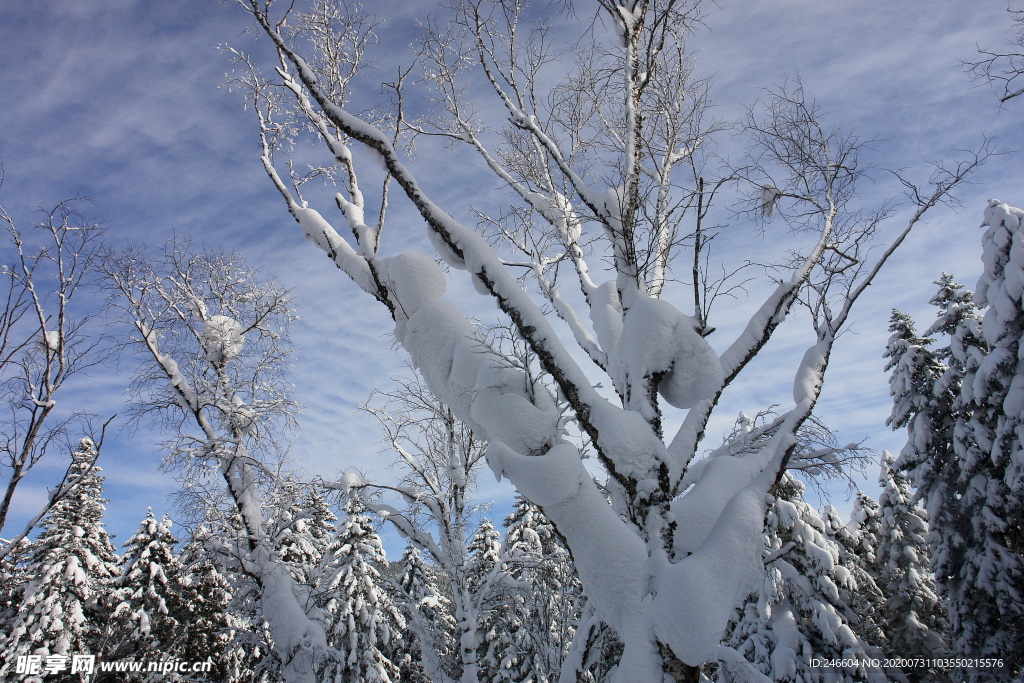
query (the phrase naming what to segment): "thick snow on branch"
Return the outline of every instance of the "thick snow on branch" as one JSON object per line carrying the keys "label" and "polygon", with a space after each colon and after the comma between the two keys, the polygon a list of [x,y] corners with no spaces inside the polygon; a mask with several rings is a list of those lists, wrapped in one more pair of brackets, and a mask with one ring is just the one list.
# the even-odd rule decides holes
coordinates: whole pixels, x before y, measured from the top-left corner
{"label": "thick snow on branch", "polygon": [[444,283],[443,275],[433,261],[423,255],[405,254],[387,262],[385,272],[400,307],[408,318],[397,323],[395,336],[409,353],[433,392],[475,431],[488,440],[501,441],[518,452],[533,453],[544,449],[558,433],[559,411],[554,401],[545,389],[526,380],[521,370],[512,367],[489,348],[477,331],[454,305],[442,298]]}
{"label": "thick snow on branch", "polygon": [[198,335],[208,361],[216,365],[221,365],[238,356],[242,349],[245,341],[242,325],[231,317],[224,315],[215,315],[204,321]]}
{"label": "thick snow on branch", "polygon": [[701,400],[712,397],[722,384],[723,376],[721,364],[713,349],[697,331],[694,319],[681,313],[667,301],[642,296],[637,298],[624,317],[620,339],[614,356],[627,397],[627,407],[639,408],[641,400],[646,402],[646,397],[632,396],[629,389],[642,383],[645,378],[662,375],[657,389],[669,404],[681,409],[688,409]]}

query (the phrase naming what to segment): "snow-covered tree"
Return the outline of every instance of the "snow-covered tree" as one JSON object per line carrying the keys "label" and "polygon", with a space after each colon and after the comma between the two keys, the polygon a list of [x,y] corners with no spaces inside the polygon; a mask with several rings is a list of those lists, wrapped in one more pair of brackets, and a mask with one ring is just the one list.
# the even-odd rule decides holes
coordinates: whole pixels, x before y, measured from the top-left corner
{"label": "snow-covered tree", "polygon": [[509,591],[508,610],[499,629],[505,638],[504,648],[493,648],[502,680],[518,681],[531,680],[539,683],[558,680],[562,664],[572,640],[582,609],[584,598],[570,557],[553,526],[538,507],[519,497],[512,514],[506,517],[503,550],[506,572],[521,588],[517,591]]}
{"label": "snow-covered tree", "polygon": [[[1019,598],[1024,590],[1024,534],[1020,520],[1024,518],[1024,453],[1019,432],[1024,419],[1024,371],[1020,368],[1021,337],[1024,332],[1024,312],[1020,282],[1024,274],[1024,238],[1019,225],[1024,212],[992,199],[985,211],[983,246],[984,271],[979,280],[975,300],[978,305],[986,308],[980,329],[985,345],[973,344],[963,350],[963,380],[959,397],[954,446],[959,466],[959,498],[944,501],[957,506],[959,543],[947,550],[952,557],[941,557],[935,565],[949,569],[950,574],[938,578],[948,605],[953,649],[962,656],[1001,657],[1008,673],[1020,671],[1024,658],[1018,644],[1024,641],[1024,602]],[[953,348],[976,332],[973,319],[965,318],[954,339]],[[981,669],[968,672],[979,681],[989,673]]]}
{"label": "snow-covered tree", "polygon": [[171,522],[165,515],[159,522],[150,511],[123,547],[120,575],[114,583],[111,598],[115,608],[112,616],[116,639],[120,641],[107,649],[114,657],[139,656],[141,652],[151,654],[171,651],[184,621],[190,618],[184,581],[184,571],[175,548],[177,541],[170,530]]}
{"label": "snow-covered tree", "polygon": [[223,574],[221,563],[205,546],[211,535],[207,527],[199,525],[181,552],[181,563],[183,567],[183,603],[188,612],[174,641],[174,650],[182,660],[215,662],[210,678],[214,680],[239,680],[242,652],[234,642],[237,620],[228,610],[233,595],[229,578]]}
{"label": "snow-covered tree", "polygon": [[0,538],[0,542],[7,551],[0,560],[0,622],[1,624],[11,608],[17,608],[12,602],[16,589],[27,579],[26,569],[24,563],[32,544],[24,538],[18,541],[8,541]]}
{"label": "snow-covered tree", "polygon": [[[78,485],[52,507],[43,524],[43,531],[33,543],[25,561],[27,581],[17,588],[12,601],[18,608],[0,644],[5,657],[0,666],[0,678],[13,677],[17,656],[26,654],[59,655],[100,653],[104,647],[105,627],[109,623],[111,583],[118,575],[117,556],[103,525],[104,503],[100,468],[95,466],[96,450],[90,439],[82,439],[72,455],[71,475],[79,480]],[[30,677],[25,681],[42,681],[40,677]]]}
{"label": "snow-covered tree", "polygon": [[[495,658],[495,649],[502,650],[504,644],[497,641],[510,636],[503,628],[503,622],[509,615],[509,605],[501,590],[504,586],[505,575],[500,534],[489,519],[483,518],[474,531],[467,546],[466,579],[466,589],[471,598],[473,609],[477,615],[475,631],[460,633],[464,664],[472,663],[478,679],[489,683],[500,679],[499,669],[502,663]],[[473,646],[476,651],[475,658],[466,651]]]}
{"label": "snow-covered tree", "polygon": [[325,679],[339,683],[356,680],[371,683],[387,683],[398,680],[398,668],[387,656],[393,642],[405,628],[405,622],[384,587],[380,570],[387,562],[378,536],[358,497],[353,496],[346,502],[343,519],[339,522],[337,536],[328,548],[329,564],[335,577],[328,587],[326,611],[328,621],[327,632],[332,643],[340,653],[338,662],[333,663]]}
{"label": "snow-covered tree", "polygon": [[852,581],[840,586],[840,594],[843,602],[849,606],[855,618],[849,621],[849,625],[862,640],[890,651],[887,637],[883,629],[885,596],[876,580],[878,573],[876,554],[866,552],[856,535],[842,519],[838,511],[831,505],[826,505],[824,519],[827,536],[836,543],[839,551],[839,564],[849,571]]}
{"label": "snow-covered tree", "polygon": [[[0,267],[0,417],[0,533],[4,532],[8,513],[17,487],[46,454],[64,450],[69,436],[75,432],[90,434],[90,417],[83,411],[58,408],[57,403],[68,381],[102,360],[107,353],[99,342],[93,319],[82,315],[81,301],[95,285],[99,275],[98,258],[101,248],[102,226],[79,213],[79,202],[70,199],[43,213],[43,220],[23,228],[0,206],[0,222],[4,230],[4,249],[14,262]],[[15,544],[0,546],[0,558],[30,533],[55,503],[78,483],[69,469],[40,510],[19,533],[4,534]],[[96,432],[95,442],[103,442]]]}
{"label": "snow-covered tree", "polygon": [[122,309],[130,337],[128,344],[143,359],[134,383],[136,409],[170,428],[167,465],[191,488],[227,491],[246,549],[236,558],[258,587],[257,595],[283,679],[295,683],[316,682],[316,671],[332,654],[307,586],[299,585],[279,556],[267,529],[263,505],[273,486],[281,429],[289,424],[296,407],[290,397],[284,376],[288,367],[287,324],[293,315],[288,293],[275,283],[266,283],[236,255],[215,251],[202,252],[180,242],[169,242],[159,256],[151,258],[136,248],[112,256],[105,265],[114,305]]}
{"label": "snow-covered tree", "polygon": [[[883,451],[879,481],[882,491],[879,498],[879,539],[877,551],[878,582],[885,595],[883,628],[888,640],[889,651],[908,657],[929,659],[943,656],[947,653],[944,639],[946,624],[943,606],[939,603],[931,573],[927,514],[921,507],[913,502],[908,481],[902,473],[894,469],[892,455]],[[928,680],[936,673],[921,666],[907,671],[912,680]]]}
{"label": "snow-covered tree", "polygon": [[457,661],[455,634],[458,626],[452,614],[452,602],[443,594],[433,576],[433,572],[423,560],[419,550],[409,543],[400,561],[401,573],[396,580],[396,604],[401,608],[411,635],[398,639],[402,655],[395,663],[398,667],[403,681],[430,681],[425,672],[446,670],[450,677]]}
{"label": "snow-covered tree", "polygon": [[[417,379],[400,378],[398,391],[377,393],[381,400],[364,408],[379,420],[388,446],[396,454],[403,476],[399,486],[381,484],[355,477],[345,480],[352,488],[371,490],[377,496],[397,496],[402,508],[367,496],[364,501],[368,508],[379,514],[420,551],[429,554],[445,585],[441,592],[451,598],[458,645],[450,656],[439,651],[424,654],[425,673],[432,681],[457,680],[474,683],[479,679],[477,659],[482,637],[483,601],[490,597],[478,589],[470,563],[471,517],[475,510],[472,494],[478,470],[483,462],[485,446],[461,420]],[[423,648],[432,643],[443,644],[445,639],[436,633],[434,638],[421,640]]]}
{"label": "snow-covered tree", "polygon": [[[722,174],[738,178],[754,222],[769,219],[762,188],[773,187],[770,220],[789,222],[788,253],[752,294],[758,302],[748,320],[709,343],[723,290],[708,280],[708,240],[701,227],[716,182],[704,183],[700,171],[710,129],[705,83],[695,78],[686,39],[702,16],[698,2],[601,0],[592,16],[564,24],[558,41],[525,3],[467,0],[428,25],[420,47],[421,79],[400,77],[385,90],[391,99],[373,100],[380,89],[364,87],[375,22],[350,4],[328,0],[294,3],[238,0],[279,54],[267,76],[239,49],[237,86],[244,89],[260,126],[263,167],[305,236],[395,318],[395,337],[438,400],[487,444],[487,464],[548,516],[566,540],[597,619],[611,627],[624,645],[615,680],[659,680],[665,671],[693,681],[702,662],[713,660],[734,607],[759,584],[765,496],[785,471],[798,432],[818,401],[834,343],[857,301],[910,230],[972,172],[986,150],[933,171],[926,185],[901,177],[909,204],[891,229],[892,204],[868,207],[858,198],[865,167],[857,137],[829,123],[798,83],[770,91],[745,122],[747,164]],[[749,368],[799,301],[809,309],[803,359],[792,366],[793,403],[781,408],[773,435],[760,450],[693,470],[721,393]],[[497,357],[474,322],[480,306],[463,311],[445,293],[449,278],[432,256],[385,247],[382,238],[409,245],[409,230],[384,230],[396,185],[423,222],[432,249],[458,278],[460,271],[531,352],[529,365]],[[453,193],[468,205],[444,207],[432,188],[450,174],[416,170],[402,150],[408,135],[441,137],[451,169],[478,167],[495,176],[501,187],[485,194]],[[414,120],[403,105],[412,83],[423,85],[435,117]],[[325,160],[304,175],[288,157],[299,148],[307,161],[307,134],[325,149]],[[584,464],[584,453],[565,431],[570,423],[585,435],[612,504]],[[306,189],[311,176],[337,181],[325,208]],[[678,263],[694,264],[693,289],[674,287],[668,272]],[[455,218],[474,208],[484,235]],[[877,239],[889,232],[888,246],[872,251]]]}
{"label": "snow-covered tree", "polygon": [[[895,465],[898,470],[906,472],[916,491],[912,500],[924,506],[928,515],[928,547],[935,587],[956,624],[960,624],[961,607],[958,587],[974,580],[964,573],[963,558],[969,546],[977,542],[969,501],[974,497],[964,495],[970,482],[961,476],[961,458],[966,449],[965,439],[971,439],[968,429],[976,404],[962,390],[967,371],[975,372],[987,353],[988,345],[982,334],[982,320],[976,309],[972,294],[944,272],[936,284],[939,289],[930,302],[937,307],[937,318],[925,334],[934,337],[938,344],[934,349],[926,345],[912,344],[906,346],[919,361],[915,369],[920,388],[916,408],[903,412],[904,420],[890,423],[895,427],[906,424],[908,439]],[[909,365],[893,357],[893,373],[906,372]],[[954,645],[961,626],[953,626]]]}
{"label": "snow-covered tree", "polygon": [[324,491],[318,484],[307,485],[285,476],[276,486],[270,498],[269,533],[274,539],[280,559],[288,565],[297,582],[317,590],[317,570],[331,541],[337,526],[337,519],[327,504]]}
{"label": "snow-covered tree", "polygon": [[[871,665],[870,658],[880,658],[880,651],[859,637],[851,627],[852,609],[842,599],[842,587],[850,585],[853,580],[850,572],[840,564],[841,554],[837,544],[828,538],[826,525],[815,509],[802,500],[803,484],[787,475],[778,485],[769,505],[766,524],[764,560],[766,571],[762,585],[748,599],[721,650],[720,680],[741,683],[752,681],[876,681],[903,680],[899,671],[884,671]],[[822,667],[811,664],[816,658],[849,661],[849,666]]]}

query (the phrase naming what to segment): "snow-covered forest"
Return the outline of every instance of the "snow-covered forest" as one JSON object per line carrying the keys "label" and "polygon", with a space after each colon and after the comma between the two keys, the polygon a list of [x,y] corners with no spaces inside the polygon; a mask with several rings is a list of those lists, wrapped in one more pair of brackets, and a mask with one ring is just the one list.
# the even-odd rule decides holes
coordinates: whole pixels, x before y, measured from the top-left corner
{"label": "snow-covered forest", "polygon": [[[53,208],[34,212],[6,197],[22,163],[2,172],[0,484],[0,680],[511,682],[1012,681],[1024,676],[1024,213],[1013,143],[980,129],[1020,105],[1024,14],[999,12],[998,41],[951,56],[941,88],[973,93],[966,115],[943,129],[943,107],[914,94],[914,120],[891,142],[866,93],[887,92],[881,111],[902,111],[916,75],[894,91],[842,77],[854,100],[814,94],[821,74],[781,73],[744,102],[722,104],[742,79],[713,61],[741,40],[727,14],[702,0],[456,1],[422,10],[335,0],[233,0],[215,52],[227,117],[248,174],[244,195],[228,174],[208,175],[201,190],[217,200],[151,218],[174,223],[172,234],[122,231],[73,186]],[[105,478],[148,455],[164,488],[130,524],[108,513],[134,482]],[[889,387],[884,409],[867,428],[838,398],[873,380]],[[215,232],[204,225],[258,215],[250,234]],[[262,230],[276,235],[264,259],[246,253]],[[304,302],[315,259],[326,266],[318,295]],[[977,194],[996,176],[1018,196]],[[369,424],[374,445],[347,437]],[[721,17],[723,37],[706,38]]]}

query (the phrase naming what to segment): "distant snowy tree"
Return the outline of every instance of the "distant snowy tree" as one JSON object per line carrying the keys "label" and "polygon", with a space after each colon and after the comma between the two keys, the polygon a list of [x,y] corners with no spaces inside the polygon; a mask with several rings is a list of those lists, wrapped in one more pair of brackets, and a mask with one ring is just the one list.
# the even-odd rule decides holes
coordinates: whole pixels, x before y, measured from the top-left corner
{"label": "distant snowy tree", "polygon": [[184,572],[175,548],[177,542],[170,530],[171,522],[165,515],[159,522],[148,509],[146,517],[124,545],[120,576],[114,581],[111,599],[114,606],[112,624],[117,642],[107,650],[109,658],[141,658],[147,653],[151,655],[172,650],[184,621],[190,617],[186,603]]}
{"label": "distant snowy tree", "polygon": [[839,552],[839,564],[849,571],[852,581],[839,586],[841,598],[850,608],[856,619],[850,621],[850,626],[862,640],[891,652],[888,638],[884,630],[884,613],[885,595],[876,580],[878,576],[877,558],[875,552],[867,553],[854,532],[850,529],[832,505],[826,505],[824,521],[826,526],[826,535],[837,544]]}
{"label": "distant snowy tree", "polygon": [[240,675],[241,654],[238,647],[233,643],[236,630],[236,621],[228,611],[232,596],[230,580],[223,573],[219,563],[206,547],[205,542],[209,539],[210,531],[207,527],[199,526],[185,545],[181,555],[181,563],[183,567],[183,604],[189,616],[184,619],[174,641],[174,650],[182,660],[199,661],[212,661],[214,668],[210,676],[211,680],[236,681]]}
{"label": "distant snowy tree", "polygon": [[[802,500],[803,484],[787,476],[776,488],[767,516],[765,557],[766,571],[762,586],[748,599],[721,650],[720,680],[739,683],[754,681],[876,681],[903,680],[899,671],[883,671],[870,665],[870,658],[881,658],[880,651],[860,638],[851,627],[852,609],[842,601],[841,587],[853,581],[850,572],[839,563],[841,555],[838,546],[827,537],[825,524],[816,510]],[[848,666],[822,667],[813,665],[811,659],[847,660]]]}
{"label": "distant snowy tree", "polygon": [[[378,419],[385,434],[385,441],[397,456],[403,477],[399,486],[380,484],[350,475],[345,483],[354,489],[365,489],[377,495],[365,497],[365,504],[434,561],[439,580],[445,584],[440,592],[452,600],[452,616],[455,620],[457,645],[452,653],[424,653],[425,674],[434,681],[460,680],[464,683],[475,683],[479,680],[478,658],[485,612],[484,601],[494,598],[490,591],[480,591],[477,571],[471,569],[472,555],[469,548],[472,533],[471,518],[476,508],[471,497],[477,474],[483,463],[485,446],[462,421],[417,379],[400,378],[398,391],[376,393],[381,400],[364,408]],[[373,498],[384,495],[397,496],[403,509]],[[424,648],[430,643],[444,644],[443,637],[420,641]]]}
{"label": "distant snowy tree", "polygon": [[[509,612],[507,601],[500,591],[504,586],[504,572],[500,534],[489,519],[484,518],[478,525],[467,546],[466,587],[477,616],[476,631],[460,633],[463,663],[474,662],[479,680],[490,682],[500,680],[500,661],[496,661],[492,647],[496,646],[501,649],[502,645],[495,642],[508,636],[503,630],[502,620]],[[470,647],[476,647],[476,657],[471,657],[466,651]]]}
{"label": "distant snowy tree", "polygon": [[571,643],[584,601],[580,584],[568,552],[540,508],[519,497],[512,514],[505,519],[506,532],[503,547],[506,571],[520,590],[510,593],[509,613],[501,630],[508,640],[505,650],[497,653],[503,680],[521,681],[528,680],[544,683],[558,680],[562,664]]}
{"label": "distant snowy tree", "polygon": [[[688,38],[704,14],[698,2],[603,0],[590,6],[597,15],[569,14],[554,40],[542,10],[519,3],[478,0],[457,3],[424,26],[415,76],[402,72],[378,99],[379,87],[365,87],[378,20],[348,3],[323,0],[297,3],[238,0],[278,54],[264,75],[242,49],[233,52],[240,70],[232,85],[244,91],[259,126],[262,166],[304,235],[394,318],[394,336],[439,401],[487,445],[487,465],[546,513],[571,550],[596,621],[611,627],[623,645],[616,681],[696,680],[702,663],[713,660],[736,605],[759,584],[765,497],[789,465],[796,434],[813,414],[836,341],[858,300],[911,229],[970,175],[987,150],[930,169],[925,185],[898,177],[907,204],[892,229],[893,203],[868,206],[860,187],[868,167],[859,138],[827,121],[814,101],[795,80],[767,92],[744,122],[746,163],[712,174],[739,182],[703,181],[711,135],[722,128],[708,115],[708,84],[695,76]],[[797,303],[807,305],[802,356],[783,383],[792,396],[761,449],[696,468],[719,399],[763,350]],[[757,263],[779,262],[756,284],[745,285],[755,303],[744,323],[717,308],[732,283],[716,283],[717,259],[709,261],[706,205],[724,187],[739,187],[749,211],[729,223],[762,222],[763,187],[775,187],[772,219],[790,225],[784,252],[765,254],[765,243],[752,244]],[[444,295],[450,279],[462,278],[489,302],[483,325],[509,325],[530,350],[529,364],[494,353],[480,327],[480,306]],[[435,258],[412,250],[407,213],[401,230],[385,229],[396,186],[424,225]],[[461,178],[440,168],[488,174],[500,187],[448,194],[453,205],[442,208],[439,192]],[[412,135],[418,144],[444,143],[440,164],[417,172],[404,150]],[[306,182],[315,178],[335,185],[326,204],[317,201]],[[731,322],[729,338],[710,340],[716,314]],[[431,104],[423,117],[403,105],[413,100]],[[323,158],[308,168],[311,143],[320,145]],[[587,451],[601,473],[597,483],[583,459]],[[571,429],[584,433],[588,451],[566,433]],[[479,231],[453,217],[474,215]],[[685,271],[693,287],[677,285]]]}
{"label": "distant snowy tree", "polygon": [[143,360],[133,383],[136,411],[159,421],[171,431],[166,465],[190,488],[212,487],[217,480],[229,497],[246,549],[235,558],[258,588],[253,598],[259,601],[282,678],[290,683],[316,683],[318,666],[333,657],[308,587],[298,584],[278,554],[266,527],[264,506],[275,481],[273,465],[280,459],[280,431],[290,425],[296,408],[285,379],[288,353],[287,326],[293,315],[288,293],[275,283],[265,282],[236,255],[222,252],[194,250],[190,244],[171,241],[156,258],[134,248],[110,256],[105,265],[113,303],[122,310],[130,346]]}
{"label": "distant snowy tree", "polygon": [[337,526],[337,519],[327,504],[322,488],[317,485],[307,485],[290,478],[283,478],[276,486],[268,506],[272,511],[269,515],[268,523],[271,527],[269,533],[275,540],[280,559],[288,565],[297,582],[308,586],[315,592],[318,579],[317,570],[331,541]]}
{"label": "distant snowy tree", "polygon": [[[456,621],[452,615],[452,601],[445,596],[432,576],[432,572],[414,545],[409,544],[400,559],[401,573],[396,579],[397,591],[396,603],[401,607],[409,630],[415,637],[405,637],[398,639],[405,655],[400,662],[395,662],[401,672],[401,681],[431,681],[425,672],[442,670],[457,659],[455,635],[457,631]],[[431,660],[424,665],[425,657]]]}
{"label": "distant snowy tree", "polygon": [[[921,507],[913,502],[908,481],[902,473],[894,469],[892,455],[883,451],[879,481],[882,491],[879,498],[879,541],[877,549],[879,584],[886,596],[883,628],[889,643],[889,651],[907,657],[930,659],[947,655],[944,639],[946,624],[943,606],[939,602],[931,574],[927,514]],[[924,667],[914,667],[907,672],[911,680],[931,680],[937,672]]]}
{"label": "distant snowy tree", "polygon": [[67,403],[57,407],[67,383],[104,359],[110,353],[100,342],[95,319],[84,313],[99,308],[81,302],[94,289],[101,274],[99,263],[103,226],[79,212],[84,202],[70,199],[41,214],[43,219],[24,228],[0,206],[5,265],[0,266],[0,533],[15,544],[0,546],[0,558],[20,540],[29,536],[40,519],[78,483],[69,469],[38,512],[17,532],[8,531],[7,516],[18,486],[47,453],[57,453],[69,448],[68,439],[75,431],[93,436],[98,446],[103,439],[90,428],[91,416]]}
{"label": "distant snowy tree", "polygon": [[[27,581],[17,588],[12,601],[19,606],[0,644],[5,656],[0,667],[0,678],[12,678],[17,656],[26,654],[61,655],[100,653],[111,610],[110,599],[111,583],[119,574],[116,552],[102,524],[106,501],[102,496],[102,479],[95,464],[96,451],[90,439],[82,439],[72,455],[71,476],[79,478],[79,484],[50,510],[43,524],[43,531],[33,543],[25,562]],[[29,676],[24,681],[39,681],[43,678]]]}
{"label": "distant snowy tree", "polygon": [[330,563],[335,577],[328,587],[328,600],[325,610],[328,619],[327,632],[331,642],[340,653],[339,660],[323,679],[340,683],[359,680],[369,683],[389,683],[398,681],[398,667],[386,656],[392,643],[405,628],[405,622],[384,587],[379,569],[387,564],[380,540],[358,497],[350,497],[345,506],[345,515],[339,523],[337,536],[328,549]]}
{"label": "distant snowy tree", "polygon": [[890,391],[894,404],[891,414],[887,421],[894,429],[906,426],[919,414],[927,412],[933,402],[934,385],[944,368],[930,348],[933,339],[916,336],[914,323],[907,314],[894,309],[890,318],[889,330],[891,334],[884,357],[889,358],[884,370],[890,372]]}
{"label": "distant snowy tree", "polygon": [[924,506],[928,515],[928,548],[931,561],[931,579],[951,618],[953,647],[964,629],[962,618],[971,619],[971,608],[961,601],[960,587],[973,584],[973,568],[963,566],[963,557],[978,540],[971,516],[978,511],[972,508],[974,496],[964,496],[972,482],[962,476],[962,458],[967,449],[972,430],[968,428],[977,405],[972,398],[973,388],[964,391],[965,375],[975,373],[989,349],[982,332],[982,319],[976,310],[972,294],[944,272],[936,284],[939,289],[930,302],[938,308],[936,320],[925,334],[935,337],[939,345],[934,348],[917,345],[916,356],[925,362],[918,363],[921,393],[928,401],[905,413],[906,420],[891,423],[895,428],[906,423],[908,440],[895,464],[896,469],[906,472],[916,491],[912,500]]}

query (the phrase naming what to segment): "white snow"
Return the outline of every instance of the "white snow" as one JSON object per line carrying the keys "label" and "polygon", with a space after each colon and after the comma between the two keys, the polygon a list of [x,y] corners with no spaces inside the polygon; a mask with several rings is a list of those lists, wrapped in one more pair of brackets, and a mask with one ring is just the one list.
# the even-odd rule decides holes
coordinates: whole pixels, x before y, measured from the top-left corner
{"label": "white snow", "polygon": [[199,338],[204,350],[206,358],[212,363],[219,365],[229,362],[241,352],[244,344],[244,329],[240,323],[229,316],[223,315],[214,315],[204,321],[199,333]]}
{"label": "white snow", "polygon": [[657,389],[667,402],[677,408],[688,409],[701,400],[712,397],[723,381],[722,367],[717,355],[704,338],[697,332],[694,320],[664,300],[639,296],[625,315],[616,356],[626,387],[658,373],[665,373]]}

